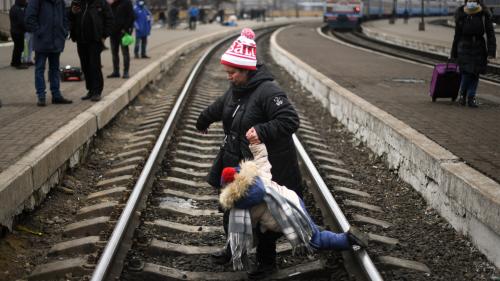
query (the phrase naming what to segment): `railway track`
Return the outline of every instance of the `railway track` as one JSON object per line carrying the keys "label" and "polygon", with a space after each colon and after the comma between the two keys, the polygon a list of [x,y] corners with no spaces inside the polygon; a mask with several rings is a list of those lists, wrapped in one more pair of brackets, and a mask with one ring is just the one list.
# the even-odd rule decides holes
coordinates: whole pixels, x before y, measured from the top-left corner
{"label": "railway track", "polygon": [[[326,35],[330,34],[340,40],[353,45],[372,50],[393,56],[414,61],[419,63],[433,66],[438,63],[449,61],[448,57],[442,55],[394,45],[376,40],[368,37],[362,33],[357,31],[349,32],[329,32],[328,28],[324,27],[320,30]],[[481,79],[497,83],[500,83],[500,65],[493,64],[489,63],[487,67],[487,74],[481,75]]]}
{"label": "railway track", "polygon": [[[64,227],[68,240],[53,246],[51,262],[38,266],[30,276],[29,280],[54,280],[58,278],[67,278],[69,273],[78,280],[245,280],[247,275],[242,272],[233,272],[230,266],[215,265],[208,256],[224,246],[225,238],[221,225],[222,216],[217,209],[217,193],[203,181],[224,135],[220,124],[213,125],[206,135],[198,133],[194,127],[198,114],[218,96],[226,90],[227,80],[219,65],[220,52],[225,50],[227,39],[216,44],[197,62],[180,94],[149,105],[124,150],[114,160],[111,169],[99,184],[101,190],[86,197],[87,206],[77,211],[80,222]],[[343,161],[328,146],[324,136],[306,116],[306,111],[300,108],[301,126],[294,139],[308,187],[305,200],[316,222],[324,227],[337,231],[347,231],[350,225],[339,206],[347,209],[356,224],[368,226],[376,266],[366,251],[361,249],[342,253],[342,258],[333,253],[319,253],[311,257],[293,257],[284,238],[278,241],[279,269],[272,278],[276,279],[313,280],[351,280],[383,280],[377,266],[384,275],[395,268],[400,271],[431,272],[426,265],[391,253],[396,248],[401,251],[398,239],[375,234],[379,228],[389,228],[394,224],[377,218],[384,208],[367,202],[371,195],[363,190],[355,175],[343,167]],[[138,177],[129,171],[134,163],[144,166]],[[331,194],[341,195],[342,201],[339,205]],[[260,34],[260,41],[268,37]],[[156,137],[156,144],[151,142]]]}

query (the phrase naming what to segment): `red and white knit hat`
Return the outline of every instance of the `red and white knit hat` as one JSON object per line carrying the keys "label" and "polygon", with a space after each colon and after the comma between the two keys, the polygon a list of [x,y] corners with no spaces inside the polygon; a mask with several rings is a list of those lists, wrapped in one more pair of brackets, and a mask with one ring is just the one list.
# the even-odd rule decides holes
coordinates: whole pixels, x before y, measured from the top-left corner
{"label": "red and white knit hat", "polygon": [[241,69],[256,70],[257,61],[256,54],[257,53],[256,44],[254,40],[255,34],[252,29],[248,28],[244,28],[241,33],[239,37],[235,40],[229,49],[222,55],[221,60],[221,64]]}

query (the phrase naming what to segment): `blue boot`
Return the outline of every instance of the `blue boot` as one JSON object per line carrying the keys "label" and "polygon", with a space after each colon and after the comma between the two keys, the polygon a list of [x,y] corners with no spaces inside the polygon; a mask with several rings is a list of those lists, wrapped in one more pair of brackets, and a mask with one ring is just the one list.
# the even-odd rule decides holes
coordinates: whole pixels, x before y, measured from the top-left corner
{"label": "blue boot", "polygon": [[348,236],[348,233],[336,233],[329,231],[318,231],[314,233],[310,241],[310,245],[317,250],[338,250],[336,251],[351,250],[351,243]]}
{"label": "blue boot", "polygon": [[348,232],[344,233],[336,233],[329,231],[316,231],[313,235],[310,241],[310,245],[317,250],[338,250],[336,251],[350,250],[354,244],[355,245],[365,249],[368,245],[368,235],[356,228],[351,226]]}
{"label": "blue boot", "polygon": [[368,243],[369,239],[367,234],[361,231],[357,228],[353,226],[351,226],[348,232],[347,232],[349,240],[352,245],[356,245],[362,248],[364,248],[368,247]]}

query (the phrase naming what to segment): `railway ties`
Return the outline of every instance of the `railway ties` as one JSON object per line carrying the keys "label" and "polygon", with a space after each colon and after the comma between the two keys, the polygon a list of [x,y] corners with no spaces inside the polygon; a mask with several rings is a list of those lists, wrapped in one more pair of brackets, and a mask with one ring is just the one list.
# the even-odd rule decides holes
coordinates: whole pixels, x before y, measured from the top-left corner
{"label": "railway ties", "polygon": [[[165,154],[156,174],[151,176],[152,184],[151,195],[146,188],[145,194],[149,194],[145,208],[135,209],[134,214],[141,215],[139,227],[133,228],[135,236],[132,247],[128,252],[121,278],[129,280],[246,280],[246,273],[233,271],[231,265],[217,265],[208,256],[224,246],[226,240],[222,227],[222,213],[218,212],[217,191],[205,183],[205,179],[224,136],[221,125],[212,125],[205,136],[195,129],[197,115],[224,91],[227,84],[223,75],[214,75],[209,72],[200,76],[199,81],[200,86],[193,89],[192,95],[184,106],[183,112],[167,141],[163,141]],[[142,108],[144,116],[136,121],[137,129],[129,135],[123,150],[111,156],[113,160],[108,171],[103,172],[104,177],[96,186],[96,190],[84,200],[89,203],[76,212],[80,220],[74,225],[67,225],[65,232],[69,239],[54,246],[51,251],[49,263],[36,269],[29,280],[43,280],[50,276],[64,277],[70,273],[73,277],[94,274],[98,271],[111,243],[105,244],[115,224],[121,224],[120,212],[137,187],[132,187],[141,167],[147,159],[157,135],[166,130],[162,127],[177,99],[172,96],[169,100]],[[371,195],[362,189],[363,184],[345,165],[338,153],[333,152],[312,123],[305,116],[301,116],[301,127],[298,134],[328,183],[332,185],[332,193],[342,194],[342,203],[357,223],[373,225],[372,229],[393,227],[394,223],[385,221],[377,216],[383,208],[370,203]],[[287,280],[293,277],[300,280],[311,280],[311,276],[332,275],[331,267],[326,267],[322,254],[315,255],[313,261],[303,258],[292,257],[290,246],[283,238],[278,245],[278,251],[284,261],[272,278]],[[425,265],[390,256],[390,252],[377,250],[379,263],[394,266],[422,269]],[[390,246],[398,245],[397,239],[369,232],[371,241]],[[205,66],[209,71],[218,65],[218,59],[212,59],[212,64]],[[109,265],[122,264],[122,260],[116,260]],[[95,266],[102,251],[103,259]],[[111,240],[115,242],[114,231]]]}
{"label": "railway ties", "polygon": [[53,280],[70,276],[74,278],[91,274],[97,261],[97,253],[102,250],[106,243],[104,237],[111,231],[122,208],[126,199],[130,194],[133,181],[153,144],[156,139],[166,117],[172,107],[176,97],[172,95],[162,96],[162,101],[152,105],[145,104],[139,108],[140,116],[134,123],[135,130],[126,136],[123,151],[107,156],[111,161],[110,168],[104,172],[101,180],[96,183],[94,192],[89,194],[83,199],[84,205],[76,210],[75,217],[77,221],[66,225],[62,228],[63,241],[52,246],[47,255],[47,262],[36,267],[27,280]]}
{"label": "railway ties", "polygon": [[[222,213],[219,212],[217,191],[206,183],[206,176],[218,151],[224,135],[220,125],[215,124],[210,127],[207,134],[202,134],[196,131],[195,126],[197,116],[218,95],[212,95],[209,100],[206,94],[200,98],[198,94],[203,91],[195,88],[190,102],[186,106],[173,142],[168,146],[167,169],[160,172],[158,179],[153,185],[153,192],[144,211],[144,223],[136,230],[143,242],[134,244],[128,256],[129,264],[135,264],[140,266],[127,267],[123,273],[127,280],[247,280],[246,272],[234,272],[231,265],[215,265],[209,255],[218,251],[224,247],[226,240],[222,227]],[[276,272],[273,278],[280,279],[288,279],[292,276],[305,276],[324,272],[326,268],[324,262],[319,260],[300,262]],[[277,251],[283,255],[291,255],[291,246],[286,242],[278,244]],[[219,95],[226,89],[209,90]],[[204,79],[214,79],[203,75],[200,84],[204,84]],[[219,84],[224,85],[225,77],[222,77]]]}

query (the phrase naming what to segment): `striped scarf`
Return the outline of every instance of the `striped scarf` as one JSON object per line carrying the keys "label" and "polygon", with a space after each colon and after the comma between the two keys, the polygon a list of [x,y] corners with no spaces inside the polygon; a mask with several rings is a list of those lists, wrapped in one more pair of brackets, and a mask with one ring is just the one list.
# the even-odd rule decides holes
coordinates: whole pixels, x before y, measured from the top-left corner
{"label": "striped scarf", "polygon": [[[293,254],[309,254],[314,251],[309,244],[311,238],[313,233],[312,223],[301,207],[293,204],[279,194],[273,189],[266,186],[264,199],[273,217],[279,225],[283,233],[292,246]],[[231,248],[233,266],[234,270],[242,270],[244,267],[242,261],[242,257],[245,253],[250,251],[253,246],[253,238],[251,217],[249,209],[242,209],[232,208],[229,216],[228,243]]]}

